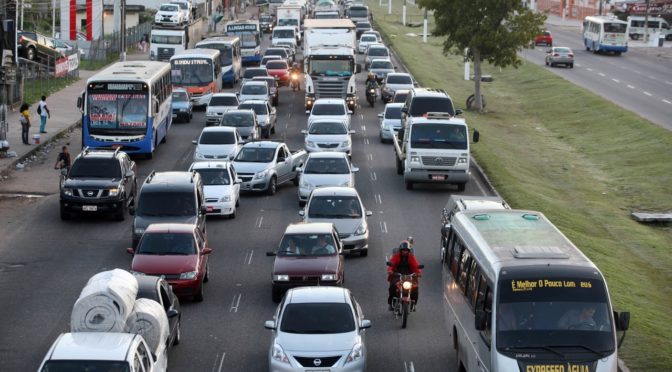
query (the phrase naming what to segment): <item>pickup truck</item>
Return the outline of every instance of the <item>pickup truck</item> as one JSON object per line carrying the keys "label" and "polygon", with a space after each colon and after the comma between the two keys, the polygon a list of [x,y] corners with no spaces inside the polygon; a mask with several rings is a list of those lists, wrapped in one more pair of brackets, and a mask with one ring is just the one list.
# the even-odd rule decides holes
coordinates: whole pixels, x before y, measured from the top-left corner
{"label": "pickup truck", "polygon": [[296,170],[304,165],[307,155],[306,150],[290,151],[284,142],[268,141],[256,141],[246,143],[237,154],[233,161],[233,166],[242,181],[240,191],[264,191],[270,195],[275,194],[279,185],[292,180],[294,185],[298,185],[300,173]]}

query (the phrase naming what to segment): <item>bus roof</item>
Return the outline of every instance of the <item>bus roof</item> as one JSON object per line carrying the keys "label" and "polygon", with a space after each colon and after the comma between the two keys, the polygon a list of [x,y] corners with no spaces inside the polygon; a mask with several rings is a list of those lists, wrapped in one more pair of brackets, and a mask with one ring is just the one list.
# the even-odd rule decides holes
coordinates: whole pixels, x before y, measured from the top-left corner
{"label": "bus roof", "polygon": [[587,16],[584,21],[588,21],[596,23],[618,23],[625,24],[629,23],[627,21],[623,21],[614,16]]}
{"label": "bus roof", "polygon": [[554,225],[541,212],[525,210],[490,210],[486,211],[466,211],[455,214],[452,225],[454,230],[468,246],[470,251],[480,263],[482,267],[492,279],[496,278],[496,274],[502,267],[529,266],[565,265],[597,269],[593,263]]}
{"label": "bus roof", "polygon": [[172,61],[177,59],[188,58],[207,58],[216,59],[220,54],[220,50],[212,49],[199,48],[195,49],[189,49],[176,52],[169,60]]}
{"label": "bus roof", "polygon": [[352,20],[348,19],[304,19],[304,29],[317,28],[343,28],[354,29],[355,25]]}
{"label": "bus roof", "polygon": [[214,36],[208,37],[200,41],[196,44],[196,48],[200,45],[204,45],[216,43],[219,44],[223,43],[226,44],[233,44],[233,43],[238,41],[239,43],[240,37],[238,36],[226,36],[220,35],[218,36]]}
{"label": "bus roof", "polygon": [[88,82],[97,81],[131,81],[135,80],[140,81],[148,81],[164,73],[164,70],[170,70],[170,64],[166,62],[152,61],[128,61],[124,62],[119,62],[115,63],[88,79]]}

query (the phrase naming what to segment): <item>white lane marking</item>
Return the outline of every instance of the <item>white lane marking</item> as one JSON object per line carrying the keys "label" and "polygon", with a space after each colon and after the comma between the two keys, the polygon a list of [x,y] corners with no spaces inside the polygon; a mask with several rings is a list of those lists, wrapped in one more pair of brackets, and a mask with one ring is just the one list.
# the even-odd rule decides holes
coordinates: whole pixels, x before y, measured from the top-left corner
{"label": "white lane marking", "polygon": [[246,265],[250,265],[253,255],[254,250],[248,250],[245,255],[244,262]]}
{"label": "white lane marking", "polygon": [[234,295],[230,309],[230,312],[233,312],[237,313],[240,302],[242,295],[241,293],[237,293],[239,294]]}
{"label": "white lane marking", "polygon": [[387,226],[385,221],[381,221],[380,224],[381,232],[385,233],[389,233],[388,232]]}
{"label": "white lane marking", "polygon": [[364,138],[364,144],[367,144],[368,146],[369,142],[368,138]]}
{"label": "white lane marking", "polygon": [[631,85],[628,84],[627,87],[631,89],[634,89],[635,87]]}
{"label": "white lane marking", "polygon": [[361,125],[361,129],[362,131],[366,131],[366,126],[365,125]]}
{"label": "white lane marking", "polygon": [[360,113],[359,115],[361,120],[364,120],[363,114]]}
{"label": "white lane marking", "polygon": [[291,119],[291,112],[289,112],[288,115],[288,119]]}
{"label": "white lane marking", "polygon": [[408,362],[405,361],[404,363],[405,371],[408,372],[415,372],[413,363],[412,361]]}
{"label": "white lane marking", "polygon": [[578,67],[582,67],[582,65],[580,64],[576,64],[575,62],[575,66]]}
{"label": "white lane marking", "polygon": [[603,73],[598,73],[599,76],[603,77],[607,76]]}
{"label": "white lane marking", "polygon": [[652,94],[646,91],[643,91],[642,93],[648,96],[652,96]]}
{"label": "white lane marking", "polygon": [[641,74],[641,72],[637,70],[634,70],[635,73],[640,74]]}
{"label": "white lane marking", "polygon": [[373,161],[373,154],[369,153],[367,157],[368,157],[368,160]]}
{"label": "white lane marking", "polygon": [[263,216],[260,216],[257,220],[257,222],[255,222],[255,226],[258,226],[256,227],[261,228],[263,220]]}
{"label": "white lane marking", "polygon": [[665,81],[666,84],[671,85],[672,85],[672,82],[670,81]]}
{"label": "white lane marking", "polygon": [[621,82],[617,79],[612,78],[612,82],[613,81],[617,83],[619,83]]}
{"label": "white lane marking", "polygon": [[647,77],[654,80],[656,80],[656,78],[654,76],[650,75]]}
{"label": "white lane marking", "polygon": [[376,201],[376,203],[381,204],[382,204],[382,198],[380,194],[375,194],[374,197]]}
{"label": "white lane marking", "polygon": [[[219,360],[219,354],[216,354],[216,358],[215,359],[214,364],[211,370],[213,372],[218,371],[218,372],[222,370],[223,363],[226,353],[224,352],[223,351],[221,360]],[[218,360],[219,362],[219,368],[217,368],[218,366]]]}
{"label": "white lane marking", "polygon": [[377,178],[376,175],[375,171],[371,171],[370,174],[371,180],[376,181]]}
{"label": "white lane marking", "polygon": [[590,68],[586,68],[587,71],[592,71],[590,72],[594,71]]}
{"label": "white lane marking", "polygon": [[662,99],[663,102],[668,104],[672,104],[672,102],[669,101],[665,99]]}

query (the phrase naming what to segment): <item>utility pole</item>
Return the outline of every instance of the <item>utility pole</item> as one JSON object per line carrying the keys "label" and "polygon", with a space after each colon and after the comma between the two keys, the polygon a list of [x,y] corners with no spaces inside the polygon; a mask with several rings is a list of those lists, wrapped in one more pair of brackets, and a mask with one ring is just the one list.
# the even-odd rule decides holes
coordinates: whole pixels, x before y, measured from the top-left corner
{"label": "utility pole", "polygon": [[392,13],[392,0],[388,0],[388,15]]}
{"label": "utility pole", "polygon": [[423,43],[427,43],[428,33],[428,11],[426,7],[424,10],[423,30]]}
{"label": "utility pole", "polygon": [[[121,25],[120,56],[120,61],[122,62],[126,61],[126,0],[121,0]],[[104,42],[104,34],[103,36],[103,44]]]}
{"label": "utility pole", "polygon": [[56,0],[52,0],[52,38],[56,38],[56,34],[55,36],[56,30],[55,24],[56,22]]}
{"label": "utility pole", "polygon": [[644,39],[645,43],[649,43],[648,23],[649,16],[650,10],[650,0],[646,0],[645,20],[644,21]]}
{"label": "utility pole", "polygon": [[25,0],[19,0],[20,2],[20,29],[23,30],[24,30],[24,23],[23,25],[24,14]]}

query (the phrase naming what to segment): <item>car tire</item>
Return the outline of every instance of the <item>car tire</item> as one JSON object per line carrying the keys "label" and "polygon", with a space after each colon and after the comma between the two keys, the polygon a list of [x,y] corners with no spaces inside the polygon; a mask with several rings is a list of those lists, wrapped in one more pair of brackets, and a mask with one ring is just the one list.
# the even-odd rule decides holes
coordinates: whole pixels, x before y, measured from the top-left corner
{"label": "car tire", "polygon": [[178,320],[176,328],[176,334],[175,338],[173,342],[173,346],[176,346],[180,344],[181,340],[181,330],[180,325],[181,327],[181,322],[178,318]]}
{"label": "car tire", "polygon": [[368,254],[368,249],[365,249],[361,250],[359,254],[361,258],[362,257],[366,257]]}
{"label": "car tire", "polygon": [[298,172],[297,173],[294,179],[293,178],[293,182],[294,186],[299,186],[300,176]]}
{"label": "car tire", "polygon": [[277,288],[273,287],[272,288],[272,300],[274,303],[278,303],[282,300],[282,296],[283,294],[281,290]]}
{"label": "car tire", "polygon": [[413,188],[413,182],[411,181],[405,181],[405,186],[406,190],[412,190]]}
{"label": "car tire", "polygon": [[234,208],[233,212],[231,214],[230,213],[228,217],[230,218],[228,219],[235,219],[236,217],[236,209]]}
{"label": "car tire", "polygon": [[269,184],[266,191],[267,191],[267,194],[272,196],[273,195],[276,193],[277,189],[277,180],[275,176],[273,176],[269,182]]}
{"label": "car tire", "polygon": [[187,120],[187,123],[190,123],[193,117],[193,113],[190,113]]}
{"label": "car tire", "polygon": [[64,207],[60,207],[60,216],[61,220],[66,221],[71,220],[72,216],[71,215]]}
{"label": "car tire", "polygon": [[239,198],[236,200],[235,207],[239,207],[240,203],[240,199]]}
{"label": "car tire", "polygon": [[571,63],[567,66],[571,69],[573,69],[573,65],[574,67],[573,63]]}
{"label": "car tire", "polygon": [[194,300],[197,302],[202,302],[204,299],[204,281],[202,281],[199,287],[198,293],[194,296]]}
{"label": "car tire", "polygon": [[124,221],[126,213],[126,200],[125,197],[122,201],[121,205],[116,212],[114,217],[116,221]]}
{"label": "car tire", "polygon": [[35,47],[31,46],[27,48],[26,53],[26,59],[33,61],[35,60],[36,56],[36,51]]}
{"label": "car tire", "polygon": [[401,161],[397,155],[396,160],[396,171],[398,175],[402,175],[403,173],[403,165]]}
{"label": "car tire", "polygon": [[552,61],[550,64],[550,67],[555,67],[555,65]]}
{"label": "car tire", "polygon": [[545,65],[548,66],[549,66],[549,62],[547,61],[545,61]]}
{"label": "car tire", "polygon": [[271,134],[275,134],[276,133],[275,126],[274,124],[273,126],[271,126],[270,132]]}

